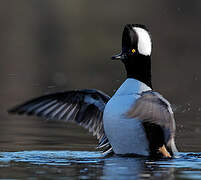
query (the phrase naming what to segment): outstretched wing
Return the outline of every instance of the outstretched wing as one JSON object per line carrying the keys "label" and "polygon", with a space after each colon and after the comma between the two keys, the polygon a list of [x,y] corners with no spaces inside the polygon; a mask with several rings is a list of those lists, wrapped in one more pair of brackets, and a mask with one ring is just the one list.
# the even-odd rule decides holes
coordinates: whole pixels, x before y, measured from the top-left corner
{"label": "outstretched wing", "polygon": [[22,115],[24,114],[29,116],[33,115],[44,118],[50,120],[60,120],[65,122],[70,121],[75,122],[87,129],[95,135],[96,135],[99,140],[99,147],[104,148],[105,151],[110,152],[112,151],[112,149],[105,134],[103,127],[103,123],[102,118],[104,109],[107,102],[109,101],[110,97],[104,93],[100,91],[94,89],[90,90],[84,89],[86,90],[76,90],[56,93],[42,96],[28,101],[9,110],[9,113]]}
{"label": "outstretched wing", "polygon": [[139,98],[129,111],[127,112],[126,116],[130,118],[136,118],[142,121],[149,141],[154,147],[151,147],[152,149],[160,147],[165,144],[165,145],[170,146],[171,150],[176,151],[176,148],[174,144],[175,126],[175,122],[173,112],[171,108],[170,103],[158,93],[156,92],[151,91],[148,91],[141,93]]}

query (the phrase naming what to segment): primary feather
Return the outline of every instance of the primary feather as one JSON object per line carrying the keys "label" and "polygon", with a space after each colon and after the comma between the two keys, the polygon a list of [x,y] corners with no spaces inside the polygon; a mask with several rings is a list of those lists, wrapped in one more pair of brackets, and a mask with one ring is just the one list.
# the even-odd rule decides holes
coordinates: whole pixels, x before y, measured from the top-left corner
{"label": "primary feather", "polygon": [[63,121],[65,122],[70,121],[75,122],[85,128],[86,128],[95,135],[96,135],[99,140],[99,147],[104,148],[105,152],[106,151],[112,152],[112,150],[104,131],[103,126],[103,122],[102,118],[104,109],[107,102],[109,101],[110,97],[104,93],[100,91],[92,89],[93,90],[84,89],[86,90],[76,90],[56,93],[42,96],[28,101],[9,110],[9,113],[22,115],[24,114],[29,116],[33,115],[44,118],[48,120]]}

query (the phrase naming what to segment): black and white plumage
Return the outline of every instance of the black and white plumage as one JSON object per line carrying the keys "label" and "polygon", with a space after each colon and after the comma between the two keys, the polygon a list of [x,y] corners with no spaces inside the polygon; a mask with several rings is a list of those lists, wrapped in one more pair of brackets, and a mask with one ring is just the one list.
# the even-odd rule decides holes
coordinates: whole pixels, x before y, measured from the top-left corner
{"label": "black and white plumage", "polygon": [[93,89],[90,90],[86,89],[84,90],[77,90],[55,93],[56,94],[45,95],[28,101],[24,103],[9,110],[9,113],[17,114],[22,115],[24,114],[29,116],[33,115],[44,118],[48,120],[54,120],[67,122],[68,121],[75,122],[83,127],[87,129],[95,135],[96,135],[99,140],[99,147],[104,149],[103,150],[108,153],[113,151],[106,137],[104,132],[102,118],[104,109],[107,102],[109,101],[110,97],[104,93],[100,91]]}
{"label": "black and white plumage", "polygon": [[73,121],[86,128],[95,135],[96,135],[99,140],[99,147],[104,149],[105,153],[112,153],[124,155],[133,154],[148,156],[171,157],[177,150],[174,142],[175,130],[175,123],[173,113],[169,102],[158,93],[152,90],[151,71],[151,62],[152,42],[150,34],[148,30],[144,25],[134,24],[127,24],[124,29],[122,39],[122,53],[112,57],[113,60],[121,60],[125,67],[127,74],[127,78],[121,86],[111,98],[102,92],[97,90],[85,90],[69,91],[42,96],[26,102],[24,104],[17,106],[9,111],[10,113],[19,114],[34,115],[51,120]]}

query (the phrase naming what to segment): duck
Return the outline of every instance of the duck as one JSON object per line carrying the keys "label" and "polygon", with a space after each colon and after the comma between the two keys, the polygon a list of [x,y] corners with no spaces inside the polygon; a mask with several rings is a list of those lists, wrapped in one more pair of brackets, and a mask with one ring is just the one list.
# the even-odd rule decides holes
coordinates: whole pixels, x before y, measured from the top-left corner
{"label": "duck", "polygon": [[58,92],[41,96],[31,99],[8,110],[8,113],[12,114],[34,116],[40,117],[52,121],[74,122],[93,133],[97,138],[99,142],[97,148],[102,150],[103,154],[112,154],[124,156],[131,155],[157,157],[169,158],[173,157],[177,150],[175,143],[175,133],[176,129],[174,115],[170,103],[160,94],[152,89],[151,66],[151,57],[153,45],[151,35],[147,27],[141,24],[125,24],[122,36],[122,49],[120,54],[111,57],[112,60],[122,62],[126,70],[126,79],[112,97],[99,90],[93,89],[83,89]]}

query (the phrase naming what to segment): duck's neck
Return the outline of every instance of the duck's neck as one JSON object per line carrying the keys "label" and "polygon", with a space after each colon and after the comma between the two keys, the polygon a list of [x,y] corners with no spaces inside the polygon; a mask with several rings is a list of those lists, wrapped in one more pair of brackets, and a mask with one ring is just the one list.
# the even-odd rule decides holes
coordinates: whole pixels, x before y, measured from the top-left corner
{"label": "duck's neck", "polygon": [[151,73],[151,57],[149,56],[136,56],[138,57],[133,57],[126,60],[125,60],[124,64],[127,72],[127,78],[133,78],[138,80],[144,83],[151,88],[152,88]]}

